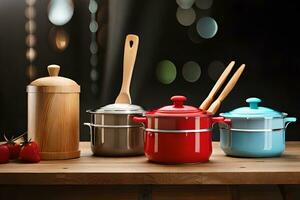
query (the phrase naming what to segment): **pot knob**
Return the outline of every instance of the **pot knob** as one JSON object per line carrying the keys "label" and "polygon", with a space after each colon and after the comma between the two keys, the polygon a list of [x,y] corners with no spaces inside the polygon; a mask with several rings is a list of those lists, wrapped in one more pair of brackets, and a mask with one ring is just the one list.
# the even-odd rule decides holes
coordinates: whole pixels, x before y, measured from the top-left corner
{"label": "pot knob", "polygon": [[171,101],[172,101],[175,108],[182,108],[184,103],[187,99],[185,96],[182,96],[179,95],[171,97]]}
{"label": "pot knob", "polygon": [[258,109],[258,103],[259,103],[262,101],[258,98],[251,97],[253,98],[249,98],[245,101],[248,103],[249,103],[250,108],[253,109]]}

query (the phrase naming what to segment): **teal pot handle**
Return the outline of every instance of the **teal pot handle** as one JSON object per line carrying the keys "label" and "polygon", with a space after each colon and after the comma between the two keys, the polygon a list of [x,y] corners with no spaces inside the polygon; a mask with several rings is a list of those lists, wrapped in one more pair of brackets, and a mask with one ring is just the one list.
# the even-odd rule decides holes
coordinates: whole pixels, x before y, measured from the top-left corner
{"label": "teal pot handle", "polygon": [[286,129],[288,125],[293,122],[296,122],[298,120],[294,117],[288,117],[284,118],[284,120],[285,127]]}

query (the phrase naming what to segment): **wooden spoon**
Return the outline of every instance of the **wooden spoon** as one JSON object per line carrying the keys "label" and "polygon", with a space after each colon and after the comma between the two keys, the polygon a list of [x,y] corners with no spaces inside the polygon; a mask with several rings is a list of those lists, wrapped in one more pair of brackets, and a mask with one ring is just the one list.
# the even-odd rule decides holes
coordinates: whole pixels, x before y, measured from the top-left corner
{"label": "wooden spoon", "polygon": [[213,113],[211,114],[215,114],[219,108],[223,100],[224,100],[234,87],[238,80],[244,70],[245,66],[245,64],[242,64],[232,77],[225,87],[221,94],[220,95],[213,103],[209,108],[207,111]]}
{"label": "wooden spoon", "polygon": [[123,68],[123,77],[122,86],[119,94],[115,101],[115,103],[124,103],[131,104],[131,98],[129,90],[130,90],[130,86],[132,74],[136,58],[138,48],[139,40],[138,36],[136,35],[130,34],[126,36],[124,51]]}
{"label": "wooden spoon", "polygon": [[215,95],[221,87],[229,74],[231,71],[235,63],[234,61],[231,61],[219,78],[218,80],[211,91],[208,96],[203,102],[200,106],[199,108],[203,110],[207,110],[211,104]]}

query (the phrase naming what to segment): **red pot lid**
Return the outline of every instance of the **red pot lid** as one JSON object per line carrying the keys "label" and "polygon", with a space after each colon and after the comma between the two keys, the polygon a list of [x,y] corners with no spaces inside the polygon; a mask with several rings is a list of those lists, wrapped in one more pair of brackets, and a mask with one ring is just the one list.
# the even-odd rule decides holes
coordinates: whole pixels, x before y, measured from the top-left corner
{"label": "red pot lid", "polygon": [[145,114],[148,116],[160,116],[179,117],[188,117],[192,116],[193,117],[198,116],[207,115],[207,113],[198,108],[192,106],[184,105],[184,103],[187,99],[185,96],[181,96],[177,95],[170,98],[173,103],[173,105],[171,105],[165,106],[156,110],[150,111]]}

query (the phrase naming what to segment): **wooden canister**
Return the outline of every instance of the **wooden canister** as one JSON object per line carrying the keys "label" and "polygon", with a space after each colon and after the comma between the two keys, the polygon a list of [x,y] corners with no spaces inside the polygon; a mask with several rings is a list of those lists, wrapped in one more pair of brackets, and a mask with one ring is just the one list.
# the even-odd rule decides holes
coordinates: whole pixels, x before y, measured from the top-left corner
{"label": "wooden canister", "polygon": [[70,79],[58,76],[60,68],[58,65],[50,65],[48,68],[49,76],[37,79],[27,86],[28,100],[28,137],[37,142],[39,145],[41,153],[41,159],[45,160],[68,159],[80,157],[79,144],[79,102],[80,86],[74,81]]}

